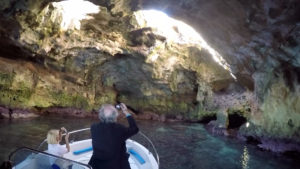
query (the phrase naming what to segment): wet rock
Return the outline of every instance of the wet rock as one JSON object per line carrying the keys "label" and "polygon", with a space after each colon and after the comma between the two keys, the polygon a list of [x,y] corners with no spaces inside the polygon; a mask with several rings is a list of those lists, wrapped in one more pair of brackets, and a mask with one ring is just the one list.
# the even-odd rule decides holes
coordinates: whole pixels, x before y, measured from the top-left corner
{"label": "wet rock", "polygon": [[83,117],[89,117],[98,116],[98,113],[92,113],[86,112],[86,111],[82,109],[68,108],[57,107],[53,107],[51,108],[43,109],[41,113],[44,114],[55,114],[61,116],[66,116]]}
{"label": "wet rock", "polygon": [[215,135],[226,136],[228,136],[229,135],[227,131],[227,128],[223,126],[216,121],[210,121],[206,126],[205,124],[205,128],[211,133]]}
{"label": "wet rock", "polygon": [[16,109],[8,108],[0,106],[0,114],[1,118],[14,119],[25,118],[29,118],[38,117],[39,115],[37,113],[32,110],[22,109]]}
{"label": "wet rock", "polygon": [[142,113],[137,115],[138,120],[139,119],[146,120],[157,120],[155,121],[159,120],[159,115],[158,115],[155,113],[147,111],[146,111]]}
{"label": "wet rock", "polygon": [[159,121],[164,122],[166,121],[166,116],[165,115],[160,115],[159,120]]}
{"label": "wet rock", "polygon": [[275,139],[262,138],[260,141],[261,141],[261,144],[258,144],[258,147],[262,148],[262,149],[270,151],[277,152],[281,153],[291,151],[296,151],[300,152],[300,147],[299,143],[295,142],[292,142],[288,140],[282,139],[281,140]]}
{"label": "wet rock", "polygon": [[148,120],[150,120],[152,118],[152,114],[150,113],[143,113],[143,114],[138,116],[139,119]]}
{"label": "wet rock", "polygon": [[176,120],[182,121],[184,118],[182,115],[176,115]]}

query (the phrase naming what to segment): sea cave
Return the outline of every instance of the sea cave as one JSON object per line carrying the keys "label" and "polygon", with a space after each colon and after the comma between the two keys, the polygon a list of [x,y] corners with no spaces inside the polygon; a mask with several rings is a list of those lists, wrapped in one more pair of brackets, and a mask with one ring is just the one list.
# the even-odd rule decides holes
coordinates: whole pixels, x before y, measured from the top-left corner
{"label": "sea cave", "polygon": [[[158,148],[161,169],[240,168],[244,169],[265,168],[294,168],[300,156],[300,2],[296,0],[234,0],[228,1],[212,0],[25,0],[0,0],[0,162],[7,160],[10,152],[21,146],[36,148],[45,138],[48,130],[62,126],[72,130],[88,127],[98,120],[98,111],[102,104],[115,104],[125,103],[140,127],[140,131],[146,134]],[[171,158],[176,151],[182,156]],[[269,159],[268,164],[263,158]]]}

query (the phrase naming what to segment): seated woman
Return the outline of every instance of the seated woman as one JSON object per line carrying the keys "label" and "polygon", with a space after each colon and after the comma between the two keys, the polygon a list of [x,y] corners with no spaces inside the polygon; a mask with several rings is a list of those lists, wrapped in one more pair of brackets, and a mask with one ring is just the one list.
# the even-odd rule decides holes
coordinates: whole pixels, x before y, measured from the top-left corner
{"label": "seated woman", "polygon": [[[48,149],[48,153],[58,156],[62,157],[65,154],[69,152],[70,152],[69,139],[69,135],[67,131],[63,126],[60,130],[52,129],[48,131],[47,137]],[[61,166],[62,168],[66,168],[63,166],[69,165],[67,164],[59,164],[62,163],[58,160],[52,159],[50,159],[50,162],[52,166],[55,162],[55,164]],[[65,143],[66,147],[63,146],[59,144],[61,142],[62,138],[63,131],[65,134],[66,132],[65,139]]]}

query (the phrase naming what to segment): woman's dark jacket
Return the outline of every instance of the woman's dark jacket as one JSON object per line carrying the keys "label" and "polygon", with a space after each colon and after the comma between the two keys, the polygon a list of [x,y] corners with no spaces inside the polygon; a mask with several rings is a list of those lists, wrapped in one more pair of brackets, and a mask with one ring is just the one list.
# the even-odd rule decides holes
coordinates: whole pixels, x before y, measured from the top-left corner
{"label": "woman's dark jacket", "polygon": [[126,151],[126,145],[125,141],[130,137],[136,134],[139,130],[132,116],[128,116],[127,119],[130,127],[126,127],[120,124],[116,123],[102,123],[102,122],[91,125],[91,133],[93,150],[93,154],[89,162],[93,169],[130,169],[128,159],[129,155]]}

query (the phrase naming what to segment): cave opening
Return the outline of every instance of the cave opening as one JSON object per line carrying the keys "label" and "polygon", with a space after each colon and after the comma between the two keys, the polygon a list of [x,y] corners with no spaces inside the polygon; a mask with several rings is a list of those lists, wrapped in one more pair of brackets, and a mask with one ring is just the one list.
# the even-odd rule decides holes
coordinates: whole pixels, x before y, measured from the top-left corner
{"label": "cave opening", "polygon": [[247,139],[246,142],[248,144],[256,145],[261,144],[261,141],[259,139],[252,136],[249,136],[245,138]]}
{"label": "cave opening", "polygon": [[217,115],[215,114],[213,115],[203,117],[199,122],[198,120],[199,123],[208,124],[210,121],[217,120]]}
{"label": "cave opening", "polygon": [[[88,1],[80,0],[67,0],[69,1],[53,2],[52,5],[56,10],[55,12],[56,16],[60,17],[61,22],[60,24],[61,30],[66,31],[69,29],[75,29],[80,30],[81,25],[80,21],[84,19],[91,19],[93,18],[87,14],[95,14],[99,12],[100,10],[99,6],[96,5]],[[47,8],[44,9],[46,13],[50,10]]]}
{"label": "cave opening", "polygon": [[238,128],[242,125],[247,122],[247,119],[238,113],[232,113],[234,114],[229,114],[228,119],[229,120],[228,129],[234,129]]}
{"label": "cave opening", "polygon": [[[200,33],[199,33],[193,28],[189,25],[179,20],[170,17],[162,11],[155,10],[140,10],[134,13],[137,23],[140,28],[144,29],[150,27],[153,31],[155,35],[158,35],[167,38],[163,41],[170,42],[174,42],[181,45],[188,44],[200,45],[204,49],[208,51],[215,62],[217,63],[230,73],[232,78],[236,79],[235,75],[233,74],[230,66],[223,57],[223,56],[207,43]],[[152,62],[155,62],[160,56],[154,53],[151,58]]]}

